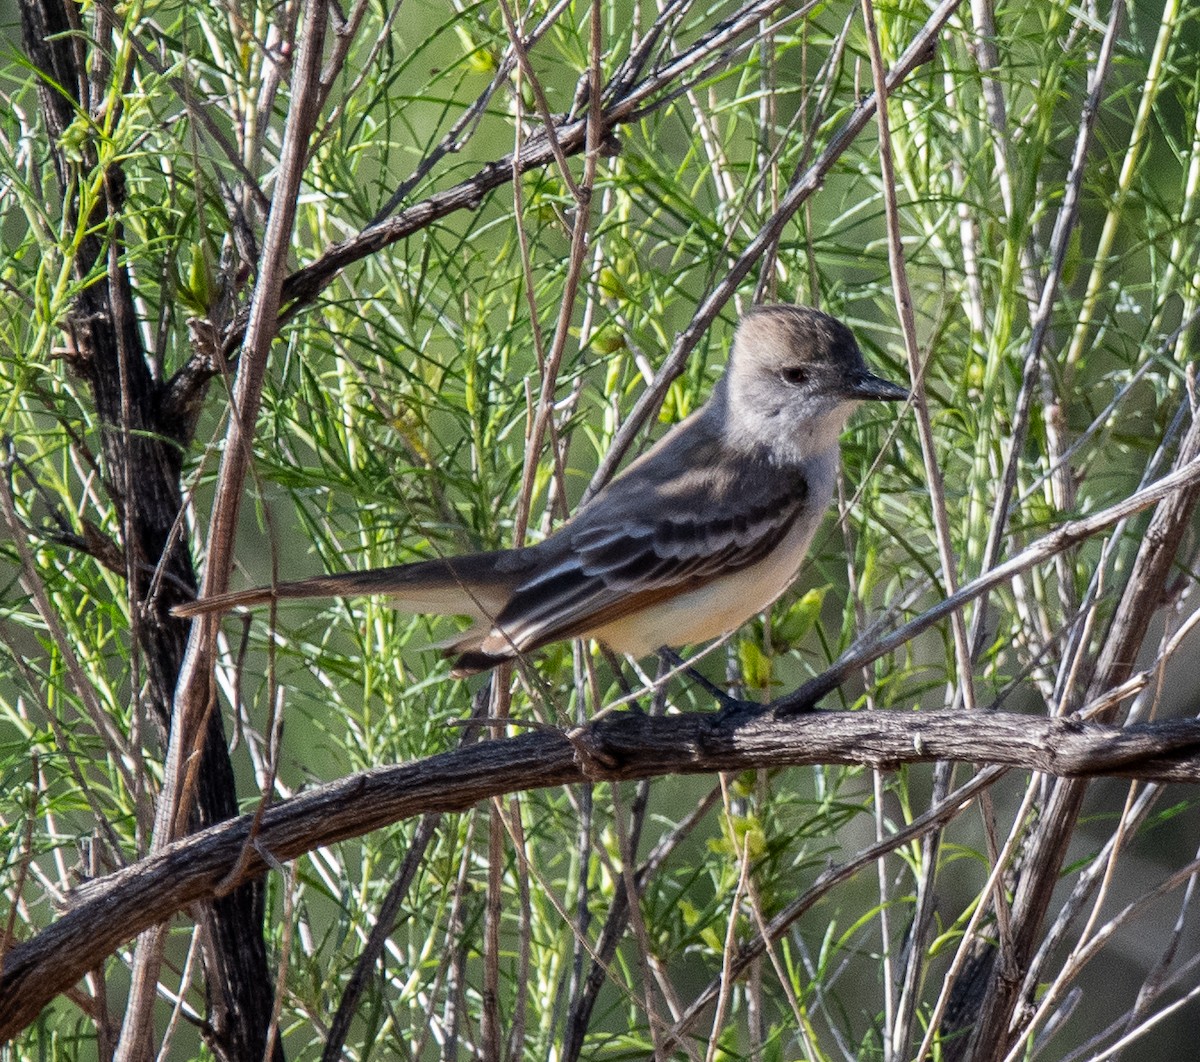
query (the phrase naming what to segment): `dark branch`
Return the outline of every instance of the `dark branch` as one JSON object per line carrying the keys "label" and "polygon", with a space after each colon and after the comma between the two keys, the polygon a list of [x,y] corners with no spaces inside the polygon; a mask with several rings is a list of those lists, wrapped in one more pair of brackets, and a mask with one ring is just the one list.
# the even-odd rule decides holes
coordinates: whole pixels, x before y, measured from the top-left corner
{"label": "dark branch", "polygon": [[252,815],[241,816],[190,836],[129,867],[79,888],[70,911],[39,935],[9,950],[0,980],[0,1040],[9,1039],[34,1020],[45,1005],[128,939],[191,905],[265,874],[269,858],[282,861],[426,812],[457,812],[506,793],[579,783],[825,763],[888,768],[940,759],[987,763],[1072,777],[1111,775],[1163,782],[1200,782],[1200,720],[1172,721],[1123,728],[999,713],[973,712],[969,728],[958,711],[898,712],[818,712],[781,719],[751,713],[725,718],[696,712],[659,719],[635,713],[614,715],[570,733],[548,730],[472,746],[410,764],[378,768],[334,782],[273,806],[262,816],[249,859],[243,857]]}

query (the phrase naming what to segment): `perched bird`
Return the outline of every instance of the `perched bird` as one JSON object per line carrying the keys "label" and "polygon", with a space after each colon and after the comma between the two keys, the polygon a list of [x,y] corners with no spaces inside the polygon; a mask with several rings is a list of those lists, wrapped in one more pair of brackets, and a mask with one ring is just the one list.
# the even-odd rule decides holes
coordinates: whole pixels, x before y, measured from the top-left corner
{"label": "perched bird", "polygon": [[175,615],[188,616],[288,598],[387,593],[404,612],[470,616],[477,622],[446,646],[459,676],[481,671],[552,642],[577,637],[593,637],[618,652],[641,656],[661,648],[696,643],[727,633],[764,609],[792,583],[832,495],[839,458],[839,435],[860,400],[904,400],[909,392],[870,373],[851,331],[834,318],[806,306],[772,305],[751,309],[737,327],[727,370],[704,406],[673,429],[550,536],[536,545],[315,578],[215,596],[175,607]]}

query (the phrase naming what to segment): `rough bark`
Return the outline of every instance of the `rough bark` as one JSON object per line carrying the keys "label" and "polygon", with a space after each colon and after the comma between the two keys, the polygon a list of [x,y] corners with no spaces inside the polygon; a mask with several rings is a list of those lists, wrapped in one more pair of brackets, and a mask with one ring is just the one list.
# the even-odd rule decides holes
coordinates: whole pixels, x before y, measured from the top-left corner
{"label": "rough bark", "polygon": [[[101,429],[101,465],[105,487],[118,513],[138,664],[143,670],[140,694],[164,736],[169,731],[172,699],[186,643],[188,624],[169,615],[170,607],[195,595],[196,579],[184,536],[175,528],[182,508],[181,483],[183,445],[189,441],[192,424],[167,411],[166,390],[154,375],[142,343],[129,275],[118,259],[124,243],[121,216],[125,198],[121,170],[111,166],[104,175],[104,198],[92,218],[77,218],[75,165],[55,148],[53,158],[63,196],[63,215],[94,230],[82,240],[73,268],[78,279],[93,278],[81,291],[66,323],[70,366],[90,387]],[[232,1058],[262,1058],[273,999],[263,934],[262,881],[251,881],[227,895],[213,900],[206,916],[209,930],[204,958],[213,1006],[210,1021],[216,1048]],[[28,0],[20,5],[24,48],[32,64],[73,95],[70,99],[43,80],[39,94],[50,144],[57,145],[75,118],[74,105],[93,111],[84,39],[74,30],[70,0]],[[212,713],[206,734],[194,827],[203,829],[231,818],[238,810],[234,778],[220,714]],[[95,157],[85,143],[83,167],[95,165]]]}
{"label": "rough bark", "polygon": [[460,811],[502,794],[568,784],[823,763],[857,764],[879,768],[943,759],[996,764],[1073,778],[1105,774],[1165,781],[1200,783],[1200,721],[1171,721],[1124,728],[979,711],[965,727],[962,712],[816,712],[779,718],[769,711],[721,716],[695,712],[663,718],[622,712],[570,733],[546,730],[507,740],[491,741],[413,763],[377,768],[320,787],[268,808],[252,836],[253,815],[244,815],[178,841],[162,851],[78,890],[70,910],[38,936],[9,950],[0,979],[0,1040],[9,1039],[35,1019],[42,1007],[128,939],[192,905],[262,877],[272,860],[279,862],[423,813]]}

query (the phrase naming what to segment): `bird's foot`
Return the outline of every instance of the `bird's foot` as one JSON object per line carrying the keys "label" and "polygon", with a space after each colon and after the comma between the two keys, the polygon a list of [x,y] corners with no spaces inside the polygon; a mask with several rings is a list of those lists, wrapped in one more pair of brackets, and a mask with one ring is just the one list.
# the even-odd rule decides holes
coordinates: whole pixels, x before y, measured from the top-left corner
{"label": "bird's foot", "polygon": [[741,721],[763,713],[764,705],[760,702],[741,699],[727,695],[721,700],[722,706],[715,716],[713,721],[715,726],[720,726],[728,723]]}
{"label": "bird's foot", "polygon": [[681,669],[695,683],[716,700],[720,708],[715,720],[718,724],[747,712],[760,710],[763,706],[757,702],[740,699],[731,695],[713,683],[694,668],[686,664],[674,650],[663,646],[657,651],[660,657],[671,669]]}
{"label": "bird's foot", "polygon": [[814,684],[810,683],[774,702],[772,706],[772,711],[776,718],[786,718],[797,715],[807,714],[818,710],[818,703],[824,694],[821,689],[811,688]]}

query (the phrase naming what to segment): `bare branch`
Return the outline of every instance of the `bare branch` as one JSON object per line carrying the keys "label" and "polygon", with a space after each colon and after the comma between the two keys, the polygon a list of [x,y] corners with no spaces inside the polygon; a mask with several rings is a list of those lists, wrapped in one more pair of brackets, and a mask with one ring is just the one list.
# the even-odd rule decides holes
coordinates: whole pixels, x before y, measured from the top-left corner
{"label": "bare branch", "polygon": [[1200,721],[1188,720],[1143,724],[1123,729],[1068,720],[1039,719],[1014,714],[977,712],[967,728],[959,711],[819,713],[774,720],[768,712],[723,718],[702,712],[655,718],[638,713],[618,714],[570,733],[543,730],[506,740],[494,740],[410,764],[378,768],[342,779],[275,805],[263,815],[251,858],[241,860],[253,816],[246,815],[182,839],[136,864],[80,888],[73,909],[33,939],[9,949],[0,983],[0,1040],[10,1038],[35,1019],[41,1008],[128,939],[193,904],[268,871],[266,855],[280,862],[425,812],[457,812],[506,793],[579,783],[828,763],[888,768],[940,759],[993,764],[1069,777],[1113,775],[1159,781],[1200,782]]}
{"label": "bare branch", "polygon": [[[308,140],[316,121],[320,68],[327,17],[325,0],[308,0],[276,187],[264,240],[261,265],[234,389],[234,414],[230,419],[227,444],[219,473],[202,588],[204,593],[219,593],[227,585],[244,481],[250,462],[249,440],[260,403],[269,350],[276,333],[280,293]],[[175,693],[169,747],[155,821],[153,848],[160,849],[186,829],[199,754],[215,697],[211,674],[217,625],[203,622],[193,625]],[[144,1058],[152,1037],[153,1003],[165,938],[159,931],[142,940],[135,958],[133,986],[117,1056],[123,1061]]]}
{"label": "bare branch", "polygon": [[[1088,700],[1096,700],[1126,681],[1133,669],[1151,618],[1160,600],[1181,539],[1196,506],[1195,486],[1162,498],[1146,531],[1119,604],[1108,629],[1088,689]],[[1012,907],[1014,932],[1011,953],[1001,957],[1015,970],[1024,971],[1035,951],[1068,843],[1082,807],[1086,786],[1064,782],[1054,788],[1023,860]],[[1021,979],[1002,976],[1002,963],[992,963],[987,993],[971,1041],[971,1049],[987,1044],[985,1057],[1001,1059],[1022,1031],[1011,1029],[1011,1020],[1020,998]],[[1200,420],[1194,419],[1175,460],[1179,470],[1200,465]],[[1106,720],[1116,717],[1118,704],[1110,704],[1100,716]]]}

